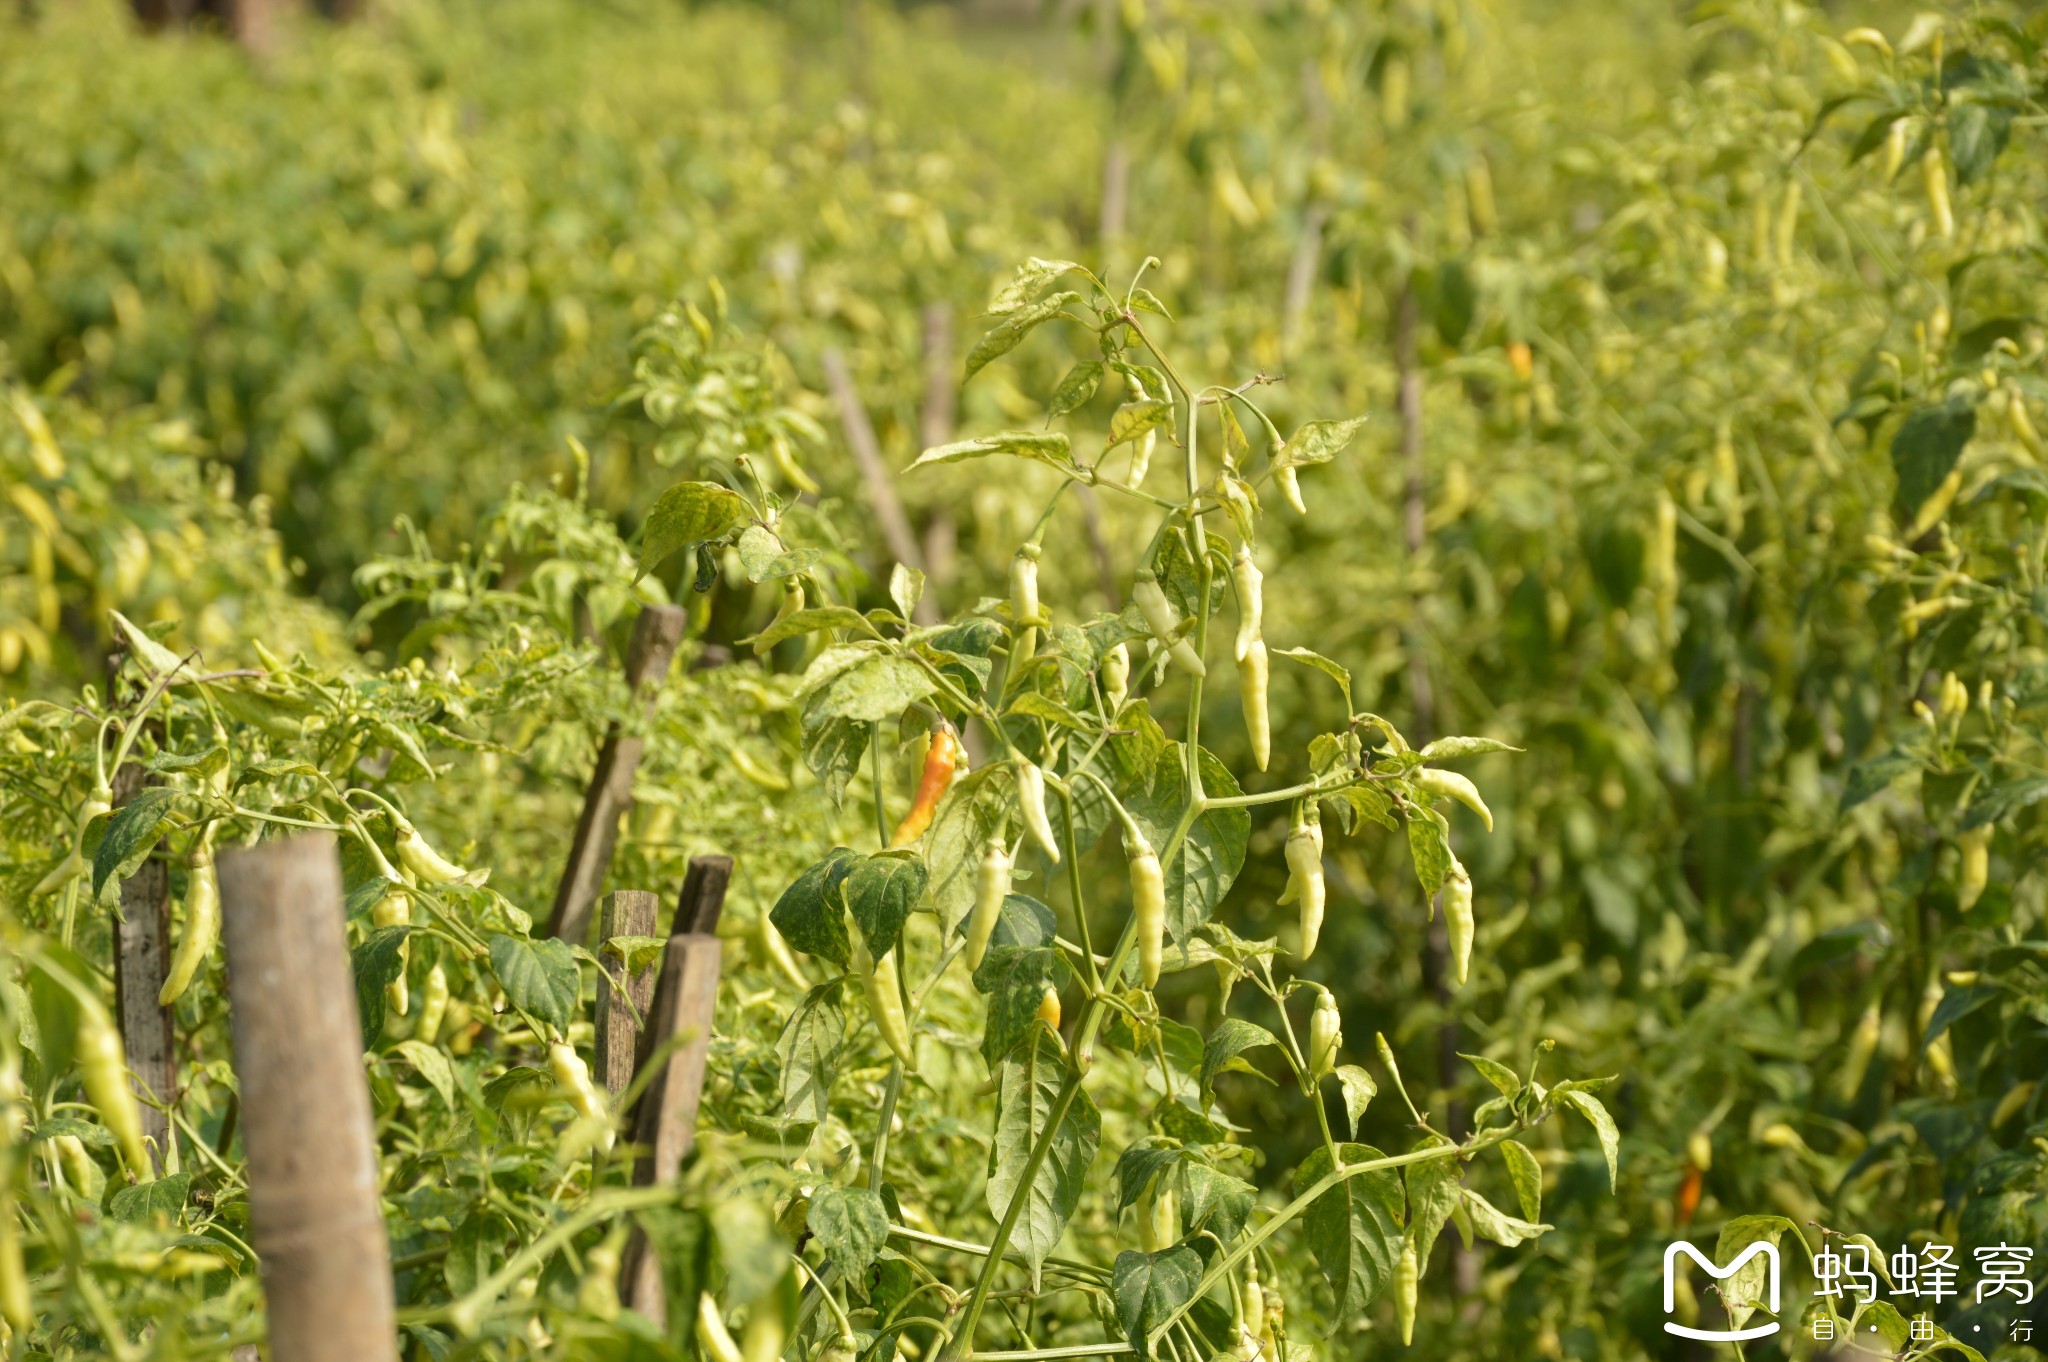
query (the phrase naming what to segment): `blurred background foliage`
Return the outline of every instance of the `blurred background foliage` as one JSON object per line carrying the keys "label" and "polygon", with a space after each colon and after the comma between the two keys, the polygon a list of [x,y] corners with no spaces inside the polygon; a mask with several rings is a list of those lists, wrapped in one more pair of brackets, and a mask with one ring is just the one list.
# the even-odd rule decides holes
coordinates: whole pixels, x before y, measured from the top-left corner
{"label": "blurred background foliage", "polygon": [[[1995,5],[1926,12],[1762,2],[1468,5],[1449,0],[1085,3],[1024,19],[866,5],[712,6],[388,3],[349,28],[304,27],[265,65],[201,36],[137,37],[123,16],[89,5],[0,20],[0,467],[0,672],[12,696],[55,698],[100,675],[108,608],[167,623],[221,667],[248,661],[248,643],[389,668],[463,649],[454,566],[519,535],[503,509],[583,489],[616,545],[680,468],[750,462],[803,509],[841,587],[879,604],[898,545],[871,528],[878,486],[851,451],[864,424],[891,469],[931,443],[1019,423],[1076,354],[1048,332],[954,396],[987,293],[1023,255],[1075,257],[1122,279],[1151,251],[1177,344],[1219,373],[1270,374],[1276,422],[1349,411],[1373,418],[1342,463],[1306,472],[1307,517],[1277,516],[1267,627],[1350,668],[1360,702],[1410,733],[1486,733],[1527,749],[1475,768],[1498,827],[1460,842],[1479,892],[1480,948],[1469,987],[1447,991],[1412,880],[1387,838],[1333,839],[1329,956],[1354,1037],[1378,1028],[1419,1056],[1432,1110],[1479,1099],[1458,1049],[1519,1060],[1553,1037],[1575,1073],[1621,1072],[1622,1196],[1607,1198],[1597,1152],[1545,1147],[1554,1233],[1494,1263],[1484,1249],[1438,1259],[1417,1343],[1439,1356],[1663,1357],[1658,1258],[1667,1239],[1755,1211],[1898,1242],[2048,1243],[2044,1183],[2041,791],[2044,332],[2040,17]],[[893,490],[936,591],[956,605],[993,593],[1055,476],[1035,466],[972,465]],[[740,714],[761,759],[808,791],[784,705],[790,646],[767,663],[689,672],[667,704],[649,787],[747,789],[700,716]],[[678,562],[636,589],[693,601],[701,657],[719,662],[774,609],[774,585]],[[611,553],[548,544],[507,560],[587,557],[551,599],[559,646],[617,645],[629,576]],[[1306,777],[1306,738],[1343,721],[1327,680],[1293,668],[1275,675],[1275,785]],[[1127,572],[1138,548],[1107,504],[1087,534],[1047,545],[1045,573],[1069,599]],[[628,837],[618,880],[672,871],[664,846],[762,835],[729,809]],[[1258,828],[1230,920],[1284,936],[1275,822]],[[1277,1134],[1305,1127],[1284,1091],[1227,1077],[1236,1119]],[[577,728],[528,816],[539,829],[572,805]],[[497,835],[490,804],[453,785],[443,826]],[[808,827],[771,853],[792,866],[822,847]]]}

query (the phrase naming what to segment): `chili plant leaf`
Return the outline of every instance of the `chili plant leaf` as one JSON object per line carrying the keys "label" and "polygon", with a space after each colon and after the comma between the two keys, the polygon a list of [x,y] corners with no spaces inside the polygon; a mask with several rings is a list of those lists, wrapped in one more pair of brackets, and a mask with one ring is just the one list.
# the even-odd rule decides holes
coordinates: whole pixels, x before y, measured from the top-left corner
{"label": "chili plant leaf", "polygon": [[[1000,1221],[1017,1195],[1026,1198],[1011,1241],[1029,1265],[1036,1290],[1042,1261],[1053,1251],[1078,1204],[1100,1141],[1101,1117],[1089,1095],[1076,1084],[1066,1111],[1054,1125],[1054,1112],[1068,1072],[1057,1038],[1042,1026],[1005,1056],[998,1073],[998,1102],[986,1193],[991,1211]],[[1032,1148],[1042,1138],[1050,1138],[1046,1156],[1026,1186],[1025,1170]]]}
{"label": "chili plant leaf", "polygon": [[[1319,1195],[1303,1214],[1302,1224],[1309,1247],[1336,1294],[1336,1313],[1340,1316],[1354,1314],[1369,1306],[1389,1280],[1399,1251],[1405,1202],[1403,1185],[1397,1169],[1381,1169],[1347,1176]],[[1327,1148],[1314,1150],[1298,1169],[1293,1180],[1293,1194],[1299,1197],[1334,1170]],[[1348,1165],[1384,1157],[1378,1150],[1357,1143],[1338,1146],[1341,1158]]]}
{"label": "chili plant leaf", "polygon": [[1202,1259],[1193,1249],[1182,1244],[1152,1255],[1130,1250],[1119,1254],[1113,1266],[1112,1289],[1118,1319],[1125,1335],[1140,1359],[1150,1359],[1148,1335],[1190,1300],[1202,1273]]}

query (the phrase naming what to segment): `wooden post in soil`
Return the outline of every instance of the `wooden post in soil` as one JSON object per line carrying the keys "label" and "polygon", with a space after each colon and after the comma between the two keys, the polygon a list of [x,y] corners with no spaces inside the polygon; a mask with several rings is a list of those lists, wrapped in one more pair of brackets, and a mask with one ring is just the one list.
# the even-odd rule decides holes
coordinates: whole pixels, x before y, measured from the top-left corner
{"label": "wooden post in soil", "polygon": [[[715,930],[732,870],[730,857],[700,854],[691,860],[639,1049],[646,1061],[677,1037],[681,1042],[665,1050],[643,1091],[634,1114],[634,1142],[642,1149],[632,1177],[636,1187],[671,1182],[693,1146],[714,1016],[722,949]],[[642,1234],[636,1231],[628,1243],[621,1265],[621,1300],[658,1323],[666,1321],[659,1266]]]}
{"label": "wooden post in soil", "polygon": [[222,853],[219,861],[235,1067],[240,1083],[253,1243],[262,1264],[272,1362],[397,1362],[394,1290],[387,1234],[379,1209],[379,1166],[362,1059],[363,1046],[346,937],[340,866],[333,836],[317,832]]}
{"label": "wooden post in soil", "polygon": [[[160,1172],[170,1134],[167,1112],[151,1103],[173,1103],[177,1095],[172,1010],[158,1002],[170,959],[168,870],[164,862],[152,855],[119,885],[120,919],[116,926],[114,959],[117,1017],[133,1085],[141,1101],[142,1133],[154,1150]],[[113,777],[113,804],[126,805],[145,785],[158,783],[139,763],[127,762]]]}
{"label": "wooden post in soil", "polygon": [[[630,1084],[637,1063],[637,1045],[641,1024],[651,1005],[657,966],[653,963],[629,974],[624,963],[599,954],[602,967],[611,981],[600,987],[595,1033],[595,1064],[598,1078],[615,1097]],[[656,930],[658,896],[649,891],[625,890],[606,896],[601,906],[599,937],[601,941],[623,936],[653,937]]]}
{"label": "wooden post in soil", "polygon": [[[645,745],[644,737],[626,733],[616,722],[606,731],[547,927],[547,934],[579,946],[585,940],[592,908],[610,864],[617,838],[619,819],[631,809],[633,780]],[[636,619],[628,650],[625,675],[634,694],[640,698],[642,718],[652,714],[656,690],[666,676],[686,623],[686,613],[681,607],[650,605]]]}

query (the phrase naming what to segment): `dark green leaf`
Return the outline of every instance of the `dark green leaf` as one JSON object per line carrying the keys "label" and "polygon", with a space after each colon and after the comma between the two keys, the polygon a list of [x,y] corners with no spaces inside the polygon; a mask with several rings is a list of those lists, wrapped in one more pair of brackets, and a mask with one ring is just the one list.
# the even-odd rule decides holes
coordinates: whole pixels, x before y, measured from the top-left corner
{"label": "dark green leaf", "polygon": [[[1004,1057],[998,1072],[998,1104],[988,1170],[987,1201],[992,1214],[1001,1220],[1016,1195],[1026,1198],[1013,1232],[1012,1245],[1027,1260],[1036,1289],[1040,1265],[1055,1248],[1079,1201],[1100,1140],[1101,1118],[1088,1094],[1076,1085],[1063,1117],[1055,1127],[1053,1117],[1068,1070],[1056,1036],[1041,1027]],[[1033,1147],[1050,1130],[1049,1151],[1027,1188],[1022,1177]]]}
{"label": "dark green leaf", "polygon": [[180,792],[169,787],[151,786],[140,790],[124,805],[113,813],[105,826],[99,845],[93,856],[93,894],[97,901],[109,880],[119,880],[133,873],[168,828],[169,808]]}
{"label": "dark green leaf", "polygon": [[1278,1039],[1268,1030],[1254,1023],[1236,1018],[1225,1018],[1208,1037],[1204,1045],[1199,1084],[1205,1089],[1211,1086],[1217,1074],[1226,1071],[1257,1072],[1241,1055],[1252,1049],[1279,1045]]}
{"label": "dark green leaf", "polygon": [[987,1016],[981,1053],[992,1069],[1032,1030],[1046,989],[1063,990],[1071,979],[1071,971],[1060,951],[1050,946],[1029,947],[992,945],[972,978],[976,988],[988,997]]}
{"label": "dark green leaf", "polygon": [[1181,1213],[1188,1233],[1192,1235],[1207,1230],[1228,1245],[1243,1231],[1257,1198],[1257,1189],[1249,1183],[1197,1161],[1191,1161],[1182,1168]]}
{"label": "dark green leaf", "polygon": [[1921,1044],[1923,1050],[1934,1043],[1951,1025],[1981,1008],[1999,999],[2005,990],[1994,984],[1981,983],[1962,987],[1951,986],[1946,990],[1930,1016]]}
{"label": "dark green leaf", "polygon": [[[1416,1245],[1421,1266],[1426,1269],[1434,1243],[1459,1204],[1462,1163],[1454,1156],[1412,1162],[1403,1169],[1409,1216],[1407,1234]],[[1416,1145],[1415,1149],[1448,1148],[1451,1142],[1438,1136],[1426,1136]]]}
{"label": "dark green leaf", "polygon": [[884,851],[855,862],[842,884],[841,896],[873,957],[880,958],[896,946],[904,921],[925,896],[928,876],[924,861],[913,851]]}
{"label": "dark green leaf", "polygon": [[1918,405],[1903,421],[1891,440],[1891,459],[1897,475],[1899,503],[1903,519],[1910,521],[1927,499],[1939,488],[1955,467],[1963,449],[1975,431],[1976,406],[1968,397],[1959,395],[1937,403]]}
{"label": "dark green leaf", "polygon": [[1860,763],[1850,769],[1844,787],[1840,803],[1840,812],[1845,813],[1878,794],[1900,777],[1919,768],[1918,760],[1902,752],[1890,752]]}
{"label": "dark green leaf", "polygon": [[1129,1250],[1119,1254],[1113,1266],[1112,1289],[1117,1315],[1125,1336],[1141,1360],[1151,1358],[1149,1332],[1163,1324],[1174,1312],[1191,1300],[1203,1268],[1201,1257],[1191,1248],[1183,1244],[1152,1255]]}
{"label": "dark green leaf", "polygon": [[137,1224],[175,1224],[187,1201],[194,1175],[189,1172],[180,1172],[151,1181],[122,1188],[112,1193],[107,1202],[107,1213],[114,1220]]}
{"label": "dark green leaf", "polygon": [[1961,830],[1969,830],[1997,822],[2048,797],[2048,777],[2030,777],[1998,786],[1985,791],[1973,800],[1961,822]]}
{"label": "dark green leaf", "polygon": [[492,968],[511,1003],[565,1036],[579,1009],[579,969],[568,943],[555,938],[536,940],[518,938],[504,933],[490,933],[487,938]]}
{"label": "dark green leaf", "polygon": [[[1321,1194],[1302,1215],[1302,1226],[1310,1249],[1333,1288],[1338,1316],[1353,1315],[1366,1309],[1389,1281],[1399,1251],[1406,1196],[1398,1170],[1382,1169],[1348,1176]],[[1299,1198],[1334,1169],[1328,1148],[1318,1148],[1299,1166],[1293,1180],[1293,1194]],[[1338,1149],[1346,1166],[1385,1157],[1377,1150],[1365,1145],[1343,1144]]]}
{"label": "dark green leaf", "polygon": [[364,1049],[371,1048],[381,1032],[385,1017],[386,987],[397,979],[405,967],[401,952],[412,928],[402,925],[373,928],[363,942],[352,950],[351,958]]}
{"label": "dark green leaf", "polygon": [[1989,170],[2008,142],[2013,119],[2012,111],[1981,103],[1956,103],[1950,109],[1947,118],[1951,158],[1959,185],[1967,186],[1978,180]]}
{"label": "dark green leaf", "polygon": [[827,960],[843,969],[850,964],[849,944],[839,887],[862,857],[849,848],[837,847],[801,874],[783,893],[771,911],[771,923],[793,948]]}

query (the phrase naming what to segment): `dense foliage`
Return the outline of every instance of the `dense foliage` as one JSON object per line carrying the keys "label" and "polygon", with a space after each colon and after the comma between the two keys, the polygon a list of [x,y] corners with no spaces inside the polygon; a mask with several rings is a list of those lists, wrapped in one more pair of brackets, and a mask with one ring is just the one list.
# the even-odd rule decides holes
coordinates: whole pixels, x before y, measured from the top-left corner
{"label": "dense foliage", "polygon": [[[1973,1246],[2047,1247],[2042,823],[2043,251],[2042,20],[1974,5],[1910,19],[1737,2],[1613,16],[1388,0],[1245,4],[1090,5],[1082,31],[977,29],[855,5],[838,15],[393,5],[357,29],[308,31],[267,69],[202,38],[144,39],[92,9],[0,21],[0,471],[0,788],[10,1197],[35,1317],[8,1318],[15,1355],[210,1354],[261,1336],[217,957],[177,1003],[185,1078],[171,1147],[135,1158],[73,1061],[72,1040],[108,999],[110,906],[121,871],[165,860],[182,930],[210,852],[308,822],[341,833],[407,1345],[419,1356],[686,1355],[709,1346],[679,1309],[665,1332],[615,1308],[604,1267],[635,1216],[659,1244],[672,1300],[708,1295],[750,1356],[1022,1355],[1107,1340],[1190,1361],[1239,1346],[1338,1358],[1399,1352],[1402,1247],[1416,1248],[1415,1348],[1472,1358],[1664,1356],[1661,1254],[1671,1238],[1787,1251],[1787,1332],[1748,1355],[1809,1352],[1807,1254],[1851,1243],[1956,1245],[1964,1287],[1913,1340],[1914,1298],[1889,1294],[1857,1316],[1899,1354],[1991,1352],[2025,1308],[1974,1294]],[[687,602],[691,640],[661,695],[611,883],[672,890],[694,850],[739,860],[700,1157],[653,1199],[546,1069],[551,1040],[585,1046],[603,942],[561,953],[536,936],[603,725],[634,720],[616,664],[640,605]],[[894,562],[828,388],[838,364],[873,422],[925,569]],[[1161,857],[1165,938],[1150,964],[1132,888],[1143,845]],[[105,809],[116,745],[162,781],[135,814]],[[466,873],[422,886],[394,841],[412,823]],[[1756,1280],[1679,1301],[1689,1321],[1756,1311]],[[993,836],[1016,888],[976,930],[972,908]],[[1312,826],[1329,899],[1318,945],[1298,907]],[[1227,647],[1247,608],[1240,543],[1266,574],[1259,628]],[[1341,1013],[1340,1054],[1317,1059],[1322,989]],[[1282,1326],[1261,1343],[1248,1266]],[[957,732],[972,773],[931,783]],[[1265,741],[1252,679],[1271,667]]]}

